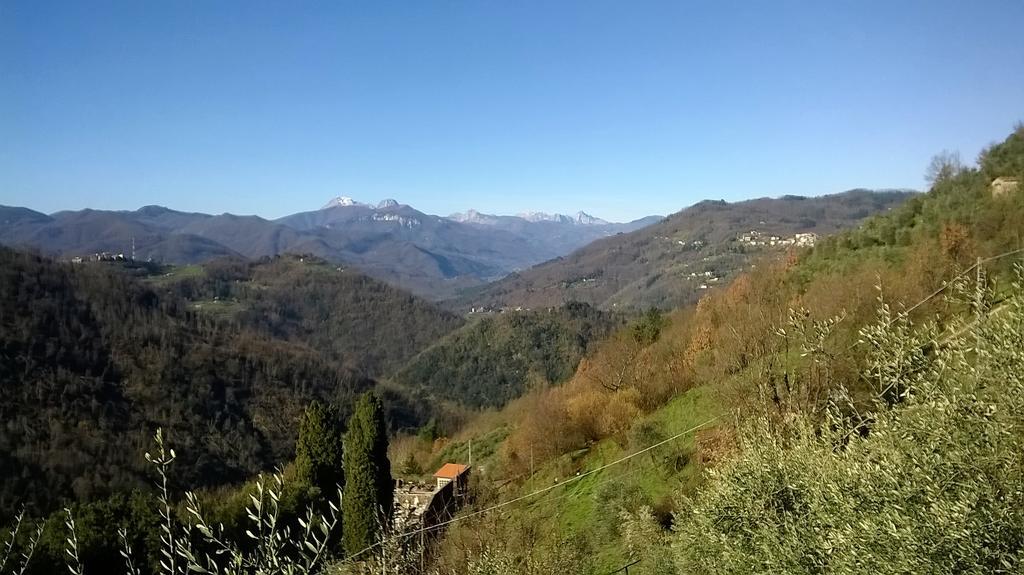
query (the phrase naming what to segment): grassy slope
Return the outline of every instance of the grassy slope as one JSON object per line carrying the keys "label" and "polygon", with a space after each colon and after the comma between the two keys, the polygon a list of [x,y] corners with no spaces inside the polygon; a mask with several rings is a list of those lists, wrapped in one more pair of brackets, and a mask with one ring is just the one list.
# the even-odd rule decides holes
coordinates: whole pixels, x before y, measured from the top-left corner
{"label": "grassy slope", "polygon": [[[606,486],[639,488],[645,500],[653,504],[671,497],[680,490],[690,491],[700,483],[701,471],[699,464],[691,457],[694,451],[694,434],[688,434],[651,451],[553,490],[529,503],[523,511],[529,520],[542,521],[561,534],[587,534],[602,543],[598,548],[598,569],[602,572],[625,564],[625,552],[619,538],[605,538],[607,527],[594,520],[608,515],[601,508],[601,490]],[[671,436],[696,426],[718,415],[721,411],[709,387],[699,387],[686,392],[662,408],[638,421],[636,425],[648,421],[656,424],[666,436]],[[541,469],[522,489],[527,493],[553,482],[559,471],[569,465],[577,467],[582,472],[609,464],[636,451],[640,446],[624,448],[613,439],[605,439],[583,453],[566,455]],[[677,470],[672,461],[681,455],[687,463]]]}
{"label": "grassy slope", "polygon": [[[606,518],[613,518],[617,513],[605,501],[627,491],[634,495],[633,500],[654,506],[667,504],[675,493],[692,491],[701,482],[701,467],[694,457],[694,434],[691,433],[648,452],[579,479],[572,477],[617,461],[643,447],[631,445],[626,438],[608,438],[594,444],[588,448],[567,454],[538,466],[533,475],[501,495],[500,500],[505,501],[562,483],[557,487],[504,509],[508,523],[540,525],[544,535],[554,538],[580,536],[590,540],[595,547],[598,572],[608,571],[624,564],[626,555],[621,539]],[[633,429],[645,423],[655,424],[665,439],[722,414],[722,407],[711,386],[701,386],[683,393],[661,408],[636,421]],[[508,433],[508,425],[502,425],[473,437],[474,468],[485,474],[497,467],[500,445]],[[468,439],[447,444],[437,457],[435,463],[468,460]],[[488,477],[497,486],[505,480]]]}

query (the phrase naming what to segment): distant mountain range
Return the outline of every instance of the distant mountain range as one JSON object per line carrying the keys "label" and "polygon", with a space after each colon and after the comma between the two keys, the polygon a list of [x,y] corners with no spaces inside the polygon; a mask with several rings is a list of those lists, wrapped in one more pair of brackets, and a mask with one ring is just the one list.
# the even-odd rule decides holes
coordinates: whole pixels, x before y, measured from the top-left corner
{"label": "distant mountain range", "polygon": [[63,258],[85,257],[104,252],[170,263],[195,263],[226,256],[256,258],[287,253],[309,253],[337,263],[351,264],[376,277],[435,300],[449,297],[466,288],[487,282],[567,253],[600,238],[640,228],[661,219],[655,216],[624,224],[610,223],[581,212],[574,217],[533,213],[520,216],[489,216],[472,211],[451,217],[431,216],[390,198],[371,205],[346,197],[333,198],[321,209],[269,220],[257,216],[217,215],[181,212],[158,206],[147,206],[135,211],[80,210],[45,214],[25,208],[0,206],[0,244],[34,248]]}
{"label": "distant mountain range", "polygon": [[581,301],[606,309],[634,309],[652,306],[670,308],[695,300],[705,291],[727,283],[729,278],[767,253],[783,251],[793,246],[812,245],[817,235],[826,235],[857,224],[870,216],[889,210],[912,196],[914,192],[906,190],[858,190],[816,197],[787,196],[730,203],[722,201],[704,201],[635,231],[598,240],[564,257],[560,257],[479,288],[468,290],[454,305],[464,311],[558,306],[570,301]]}
{"label": "distant mountain range", "polygon": [[448,218],[460,222],[482,225],[503,226],[521,225],[521,221],[532,223],[550,223],[600,227],[605,226],[620,226],[636,228],[637,225],[642,226],[659,220],[661,216],[650,216],[625,224],[614,224],[581,211],[574,216],[570,216],[562,214],[552,214],[541,212],[531,212],[521,213],[514,216],[504,216],[485,214],[472,209],[466,212],[452,214]]}

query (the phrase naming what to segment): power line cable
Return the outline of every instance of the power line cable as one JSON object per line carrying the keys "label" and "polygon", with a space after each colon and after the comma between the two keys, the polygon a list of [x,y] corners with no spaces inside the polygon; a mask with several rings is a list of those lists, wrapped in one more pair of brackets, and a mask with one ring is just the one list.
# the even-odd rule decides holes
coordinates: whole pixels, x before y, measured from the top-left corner
{"label": "power line cable", "polygon": [[[404,539],[423,533],[439,529],[448,525],[482,515],[553,490],[557,488],[577,481],[608,468],[622,463],[658,447],[682,437],[718,420],[722,416],[717,416],[702,423],[659,442],[609,463],[598,467],[564,481],[466,515],[459,516],[432,526],[419,529],[393,536],[392,540]],[[942,286],[926,297],[901,313],[905,315],[910,313],[939,295],[958,279],[973,271],[981,265],[987,263],[1024,252],[1024,247],[976,261],[973,265],[958,274],[946,282]],[[342,564],[354,561],[359,557],[383,544],[382,540],[346,558]],[[849,349],[863,343],[858,339]],[[894,318],[888,325],[898,320]]]}
{"label": "power line cable", "polygon": [[[676,440],[716,421],[723,416],[716,416],[668,438],[613,461],[572,477],[562,482],[533,491],[529,493],[469,514],[458,516],[452,519],[430,526],[393,536],[392,540],[405,539],[419,534],[436,530],[451,524],[482,515],[553,490],[559,487],[567,485],[599,472],[627,461],[639,455]],[[344,559],[342,564],[354,561],[365,553],[382,545],[385,541],[381,540]]]}
{"label": "power line cable", "polygon": [[[889,327],[899,320],[899,317],[908,315],[915,310],[939,295],[952,285],[957,280],[972,272],[981,265],[1017,254],[1024,253],[1024,248],[1020,248],[983,259],[979,259],[972,265],[947,281],[940,287],[926,297],[909,308],[901,312],[887,323],[885,327]],[[846,349],[847,352],[861,344],[864,340],[857,340]]]}

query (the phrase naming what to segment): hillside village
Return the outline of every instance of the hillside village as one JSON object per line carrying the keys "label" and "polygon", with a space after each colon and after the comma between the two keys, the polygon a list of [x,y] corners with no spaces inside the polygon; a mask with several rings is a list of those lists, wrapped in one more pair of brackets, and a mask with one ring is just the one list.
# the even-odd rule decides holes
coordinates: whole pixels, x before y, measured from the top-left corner
{"label": "hillside village", "polygon": [[755,230],[751,230],[737,237],[737,241],[745,246],[760,247],[813,247],[819,236],[814,233],[797,233],[789,237],[783,237],[776,235],[771,235]]}

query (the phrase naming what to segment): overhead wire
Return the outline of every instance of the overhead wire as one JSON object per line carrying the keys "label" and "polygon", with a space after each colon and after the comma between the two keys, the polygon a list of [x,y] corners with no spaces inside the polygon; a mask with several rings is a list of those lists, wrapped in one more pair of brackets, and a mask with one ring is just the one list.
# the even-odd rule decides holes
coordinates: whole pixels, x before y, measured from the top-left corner
{"label": "overhead wire", "polygon": [[[943,283],[944,284],[926,297],[900,313],[897,317],[890,320],[885,326],[887,328],[892,326],[902,316],[906,316],[915,310],[941,294],[957,280],[972,272],[981,265],[1017,254],[1024,253],[1024,247],[993,256],[977,260],[974,264],[959,273]],[[857,340],[845,350],[848,351],[861,344],[864,340]]]}
{"label": "overhead wire", "polygon": [[[609,468],[623,463],[637,456],[648,452],[696,431],[716,421],[723,416],[719,415],[658,442],[639,450],[560,482],[468,514],[458,516],[431,526],[421,528],[392,536],[390,540],[394,541],[404,539],[439,529],[452,524],[480,516],[551,491],[578,481]],[[341,563],[352,562],[364,554],[382,545],[385,540],[381,540],[346,558]]]}
{"label": "overhead wire", "polygon": [[[563,481],[468,514],[457,516],[451,519],[429,526],[392,536],[391,541],[404,539],[439,529],[455,523],[471,519],[537,496],[581,480],[596,473],[625,462],[635,457],[678,439],[718,420],[722,416],[716,416],[677,434],[599,467],[592,469]],[[1020,248],[978,260],[974,264],[953,277],[925,298],[903,311],[900,315],[907,315],[941,294],[958,279],[972,272],[981,265],[1024,252],[1024,248]],[[385,540],[381,540],[344,559],[341,564],[352,562],[366,553],[382,545]],[[859,340],[852,345],[851,349],[863,342]],[[894,318],[888,325],[898,320]]]}

